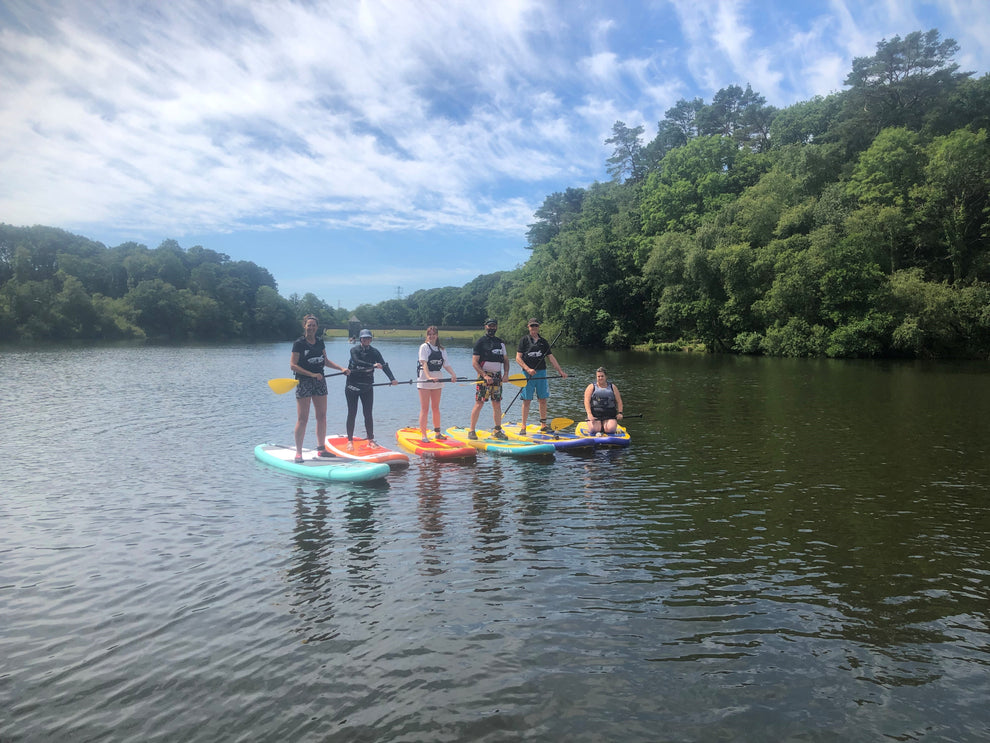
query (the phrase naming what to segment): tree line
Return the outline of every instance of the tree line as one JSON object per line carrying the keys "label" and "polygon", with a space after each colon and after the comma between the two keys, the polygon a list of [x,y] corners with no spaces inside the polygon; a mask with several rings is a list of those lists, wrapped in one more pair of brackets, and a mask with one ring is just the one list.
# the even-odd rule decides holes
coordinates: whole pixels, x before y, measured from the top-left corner
{"label": "tree line", "polygon": [[286,299],[278,294],[275,280],[267,270],[249,261],[232,261],[229,256],[198,246],[183,250],[175,240],[167,240],[154,250],[132,241],[112,248],[59,229],[44,226],[20,227],[0,224],[0,341],[27,340],[101,340],[154,339],[158,340],[283,339],[299,333],[299,317],[311,312],[334,323],[334,310],[311,293]]}
{"label": "tree line", "polygon": [[[644,127],[617,122],[605,143],[614,149],[607,163],[611,181],[550,194],[536,212],[527,234],[531,257],[519,269],[476,279],[491,287],[481,315],[496,315],[509,327],[521,327],[534,314],[563,333],[560,343],[621,348],[636,345],[660,349],[700,347],[717,352],[794,356],[990,358],[990,76],[975,78],[953,61],[959,46],[933,29],[879,42],[874,56],[854,59],[843,91],[776,109],[750,87],[730,86],[717,92],[711,102],[681,100],[667,111],[652,141],[643,142]],[[421,308],[437,306],[430,322],[439,321],[449,289],[427,291],[374,306],[403,323]]]}
{"label": "tree line", "polygon": [[[465,286],[430,289],[353,310],[364,324],[375,326],[480,325],[486,315],[498,316],[505,326],[522,328],[534,314],[563,334],[559,343],[620,348],[635,345],[661,349],[702,346],[710,351],[795,356],[988,358],[990,351],[990,78],[961,70],[954,60],[959,46],[933,29],[879,42],[874,56],[854,59],[845,90],[776,109],[750,87],[730,86],[717,92],[711,102],[680,100],[666,112],[652,141],[643,141],[644,127],[616,122],[606,144],[614,148],[607,164],[611,180],[548,195],[525,235],[531,257],[517,269],[480,276]],[[131,243],[111,249],[44,227],[29,239],[0,229],[0,337],[210,337],[286,337],[296,332],[303,308],[342,325],[346,320],[313,296],[281,298],[267,270],[197,247],[184,252],[171,240],[154,251]]]}

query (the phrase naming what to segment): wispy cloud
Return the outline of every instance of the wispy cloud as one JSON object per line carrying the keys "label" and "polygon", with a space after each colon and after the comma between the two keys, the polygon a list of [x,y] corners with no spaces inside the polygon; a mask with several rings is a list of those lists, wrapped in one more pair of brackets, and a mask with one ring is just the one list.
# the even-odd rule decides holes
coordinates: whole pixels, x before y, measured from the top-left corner
{"label": "wispy cloud", "polygon": [[[522,235],[540,201],[551,191],[604,177],[605,141],[616,119],[651,129],[678,98],[711,97],[722,86],[747,83],[778,107],[839,88],[854,56],[871,53],[879,38],[926,27],[925,2],[856,3],[840,0],[808,9],[785,2],[668,0],[611,6],[547,0],[300,2],[289,0],[135,4],[121,0],[31,3],[11,0],[0,11],[0,217],[11,222],[79,225],[109,223],[118,228],[153,229],[176,235],[296,224],[388,230],[462,227]],[[963,30],[969,68],[986,67],[988,31],[984,0],[947,0],[938,7]]]}
{"label": "wispy cloud", "polygon": [[[334,224],[380,228],[466,223],[495,230],[518,229],[533,207],[491,198],[495,184],[507,179],[525,184],[566,175],[575,161],[590,170],[598,148],[581,135],[549,81],[558,72],[541,65],[530,36],[544,33],[539,3],[452,4],[418,3],[304,5],[280,2],[233,4],[221,18],[212,4],[178,3],[143,12],[128,4],[93,4],[61,16],[44,36],[9,27],[1,39],[5,96],[0,115],[6,188],[0,191],[0,212],[47,223],[88,219],[202,230],[251,224],[287,212]],[[110,14],[121,28],[118,36],[101,24]],[[25,202],[25,192],[40,196]]]}

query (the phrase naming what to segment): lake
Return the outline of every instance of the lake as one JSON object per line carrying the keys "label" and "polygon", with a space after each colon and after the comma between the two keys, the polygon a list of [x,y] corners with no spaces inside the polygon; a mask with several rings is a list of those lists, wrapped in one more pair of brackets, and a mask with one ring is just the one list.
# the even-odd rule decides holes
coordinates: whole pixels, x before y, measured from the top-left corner
{"label": "lake", "polygon": [[[632,447],[526,462],[480,454],[475,464],[417,461],[377,485],[320,484],[272,470],[252,459],[256,443],[291,443],[296,402],[269,389],[267,379],[289,376],[289,341],[278,345],[0,350],[0,490],[0,741],[797,741],[974,741],[990,739],[990,541],[990,364],[805,360],[558,349],[567,378],[551,381],[550,416],[583,419],[582,392],[602,363],[624,397]],[[419,399],[413,385],[376,388],[376,437],[393,446],[395,429],[416,423]],[[375,339],[399,380],[414,378],[418,341]],[[444,425],[467,425],[474,387],[444,385]],[[344,430],[343,382],[329,378],[329,432]],[[452,367],[470,377],[470,347],[450,342]],[[350,346],[342,339],[328,343],[330,357],[343,364]],[[488,405],[478,425],[491,428]],[[506,385],[506,407],[518,389]]]}

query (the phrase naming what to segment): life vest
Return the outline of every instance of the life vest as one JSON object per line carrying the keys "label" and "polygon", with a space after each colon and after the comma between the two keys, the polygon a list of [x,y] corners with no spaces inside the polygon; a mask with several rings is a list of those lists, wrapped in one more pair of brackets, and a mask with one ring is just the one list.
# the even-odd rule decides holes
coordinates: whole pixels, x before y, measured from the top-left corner
{"label": "life vest", "polygon": [[479,339],[475,347],[478,354],[480,363],[494,362],[495,363],[503,363],[505,359],[503,348],[505,343],[496,336],[486,336]]}
{"label": "life vest", "polygon": [[617,404],[614,391],[611,384],[609,381],[607,389],[596,386],[592,393],[590,400],[590,408],[595,418],[604,419],[615,418],[617,414]]}
{"label": "life vest", "polygon": [[[443,353],[442,349],[434,347],[428,344],[430,351],[426,363],[428,371],[433,372],[438,372],[442,370],[443,366]],[[418,377],[423,369],[423,365],[422,360],[418,360],[416,373]]]}

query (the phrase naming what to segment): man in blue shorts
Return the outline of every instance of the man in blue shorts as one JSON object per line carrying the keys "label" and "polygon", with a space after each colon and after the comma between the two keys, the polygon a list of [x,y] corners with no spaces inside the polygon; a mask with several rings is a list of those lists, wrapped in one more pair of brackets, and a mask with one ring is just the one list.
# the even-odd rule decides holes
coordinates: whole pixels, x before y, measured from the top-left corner
{"label": "man in blue shorts", "polygon": [[520,430],[525,432],[531,400],[536,396],[539,402],[541,433],[550,433],[551,430],[547,423],[547,400],[549,396],[549,385],[547,379],[547,361],[549,360],[563,379],[567,376],[552,353],[549,342],[539,334],[540,323],[535,317],[528,321],[528,334],[521,339],[517,347],[516,360],[528,378],[526,386],[521,393],[522,402]]}

